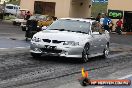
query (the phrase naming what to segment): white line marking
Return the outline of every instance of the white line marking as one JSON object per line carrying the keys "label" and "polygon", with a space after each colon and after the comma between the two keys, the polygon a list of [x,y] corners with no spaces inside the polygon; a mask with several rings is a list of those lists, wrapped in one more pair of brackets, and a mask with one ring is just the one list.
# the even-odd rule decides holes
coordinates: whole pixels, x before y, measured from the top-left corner
{"label": "white line marking", "polygon": [[18,34],[16,33],[0,33],[1,34]]}
{"label": "white line marking", "polygon": [[30,48],[30,46],[26,46],[28,47],[19,47],[7,48],[0,48],[1,50],[5,49],[3,50],[8,49],[19,49]]}
{"label": "white line marking", "polygon": [[122,77],[118,79],[125,79],[131,77],[132,77],[132,74],[128,75],[127,75],[123,77]]}
{"label": "white line marking", "polygon": [[6,48],[0,48],[1,49],[8,49]]}
{"label": "white line marking", "polygon": [[26,46],[28,47],[15,47],[18,48],[30,48],[30,46]]}

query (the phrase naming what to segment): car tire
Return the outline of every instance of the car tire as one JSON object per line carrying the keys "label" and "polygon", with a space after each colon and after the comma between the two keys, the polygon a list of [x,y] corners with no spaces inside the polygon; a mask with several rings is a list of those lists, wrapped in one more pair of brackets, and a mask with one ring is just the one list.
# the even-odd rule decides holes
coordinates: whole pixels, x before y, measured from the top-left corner
{"label": "car tire", "polygon": [[86,63],[89,59],[88,54],[89,56],[89,50],[90,46],[89,43],[86,43],[83,50],[82,55],[82,59],[80,60],[84,63]]}
{"label": "car tire", "polygon": [[103,52],[103,58],[108,58],[109,54],[109,43],[107,43]]}
{"label": "car tire", "polygon": [[41,57],[41,54],[31,53],[31,55],[33,58],[37,58]]}
{"label": "car tire", "polygon": [[13,25],[16,25],[16,23],[17,22],[13,21]]}

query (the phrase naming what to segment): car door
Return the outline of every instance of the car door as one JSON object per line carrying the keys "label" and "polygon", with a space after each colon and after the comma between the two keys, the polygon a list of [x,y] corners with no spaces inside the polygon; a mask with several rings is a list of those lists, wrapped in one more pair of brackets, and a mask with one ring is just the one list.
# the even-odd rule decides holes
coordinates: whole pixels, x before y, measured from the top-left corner
{"label": "car door", "polygon": [[100,33],[99,30],[101,27],[97,27],[99,26],[98,23],[98,22],[94,23],[93,23],[91,28],[92,30],[92,35],[91,33],[92,39],[92,43],[91,48],[92,50],[91,51],[93,54],[102,53],[103,41],[102,42],[103,38],[103,34]]}

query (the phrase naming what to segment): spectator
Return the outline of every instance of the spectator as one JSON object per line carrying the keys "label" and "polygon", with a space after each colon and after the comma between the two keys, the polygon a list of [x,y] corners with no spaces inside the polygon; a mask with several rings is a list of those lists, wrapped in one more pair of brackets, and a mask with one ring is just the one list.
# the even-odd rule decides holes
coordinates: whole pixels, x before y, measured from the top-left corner
{"label": "spectator", "polygon": [[103,22],[105,15],[104,17],[104,13],[102,13],[101,16],[100,21],[100,23],[103,27]]}
{"label": "spectator", "polygon": [[117,27],[116,28],[118,34],[121,34],[123,22],[122,22],[120,18],[116,23]]}
{"label": "spectator", "polygon": [[30,11],[28,11],[25,15],[25,19],[28,20],[29,19],[31,15]]}
{"label": "spectator", "polygon": [[113,28],[114,24],[112,20],[111,23],[109,25],[110,32],[114,31],[113,30]]}
{"label": "spectator", "polygon": [[103,21],[103,25],[104,29],[108,31],[109,33],[110,30],[109,25],[111,22],[111,20],[107,15],[106,13]]}
{"label": "spectator", "polygon": [[96,18],[96,21],[100,22],[101,17],[101,13],[100,12]]}
{"label": "spectator", "polygon": [[52,15],[53,21],[56,21],[57,19],[57,17],[53,16]]}

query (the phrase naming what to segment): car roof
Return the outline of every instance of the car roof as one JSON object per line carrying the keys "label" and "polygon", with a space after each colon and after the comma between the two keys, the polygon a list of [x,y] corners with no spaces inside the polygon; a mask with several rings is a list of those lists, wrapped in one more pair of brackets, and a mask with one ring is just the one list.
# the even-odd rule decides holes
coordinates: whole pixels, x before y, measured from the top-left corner
{"label": "car roof", "polygon": [[87,22],[90,23],[88,22],[92,23],[96,21],[92,19],[79,18],[61,18],[59,19],[70,20],[79,21],[83,22]]}

